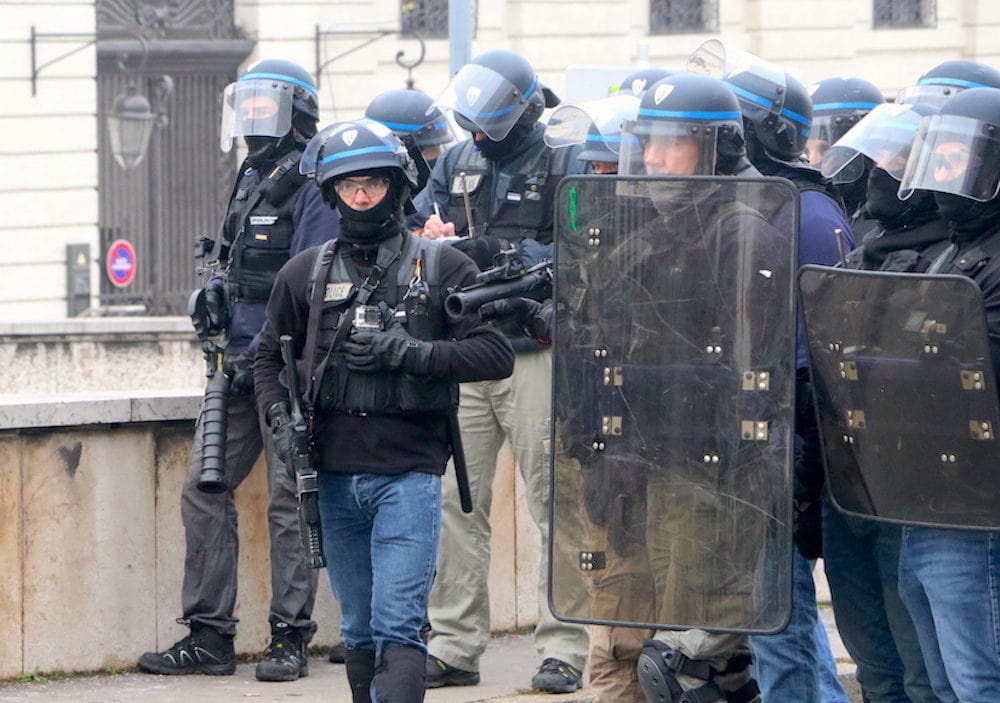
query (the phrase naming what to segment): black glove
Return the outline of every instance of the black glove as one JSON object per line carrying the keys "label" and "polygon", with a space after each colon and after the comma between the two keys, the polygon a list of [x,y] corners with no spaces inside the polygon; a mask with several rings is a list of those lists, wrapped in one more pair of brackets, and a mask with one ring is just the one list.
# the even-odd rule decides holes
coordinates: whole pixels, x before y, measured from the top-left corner
{"label": "black glove", "polygon": [[250,394],[253,390],[253,357],[245,350],[242,354],[224,357],[223,366],[223,371],[230,380],[230,396],[242,396]]}
{"label": "black glove", "polygon": [[480,270],[486,270],[493,267],[496,255],[507,247],[505,240],[493,237],[479,236],[471,238],[465,238],[454,241],[451,245],[456,249],[461,251],[474,260]]}
{"label": "black glove", "polygon": [[293,429],[290,414],[289,403],[282,401],[271,404],[266,413],[267,424],[271,429],[274,442],[275,452],[280,460],[287,466],[292,453],[293,439]]}
{"label": "black glove", "polygon": [[488,302],[480,307],[480,315],[483,321],[509,319],[513,319],[527,336],[547,342],[551,339],[551,331],[553,312],[552,299],[546,300],[544,304],[531,299],[518,297],[501,299]]}
{"label": "black glove", "polygon": [[411,336],[401,324],[395,324],[385,331],[369,330],[354,330],[344,344],[348,369],[359,372],[370,373],[400,370],[420,375],[426,375],[430,367],[430,358],[433,348],[433,342],[419,340]]}
{"label": "black glove", "polygon": [[189,311],[195,331],[200,339],[205,339],[218,335],[228,327],[229,321],[228,310],[226,306],[225,294],[222,282],[211,282],[192,296],[194,303],[189,303]]}

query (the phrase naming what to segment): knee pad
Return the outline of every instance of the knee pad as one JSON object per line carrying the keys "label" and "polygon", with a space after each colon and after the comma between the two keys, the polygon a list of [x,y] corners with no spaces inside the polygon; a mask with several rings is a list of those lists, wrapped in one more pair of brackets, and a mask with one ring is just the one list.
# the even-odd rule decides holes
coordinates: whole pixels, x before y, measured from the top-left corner
{"label": "knee pad", "polygon": [[[712,670],[709,661],[691,659],[677,650],[657,640],[647,640],[638,661],[638,676],[641,689],[649,703],[726,703],[725,695],[712,680]],[[688,682],[695,680],[702,683],[686,686],[678,679],[678,675],[684,675]]]}

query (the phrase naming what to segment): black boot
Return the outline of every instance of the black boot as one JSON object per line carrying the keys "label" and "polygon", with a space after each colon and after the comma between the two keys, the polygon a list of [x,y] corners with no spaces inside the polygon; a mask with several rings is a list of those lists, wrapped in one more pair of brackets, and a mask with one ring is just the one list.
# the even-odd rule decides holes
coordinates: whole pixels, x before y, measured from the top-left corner
{"label": "black boot", "polygon": [[256,677],[258,681],[292,681],[308,676],[309,664],[306,652],[306,643],[301,631],[281,621],[272,624],[272,640],[265,650],[263,659],[256,666]]}
{"label": "black boot", "polygon": [[150,673],[172,675],[205,674],[212,675],[232,675],[235,671],[236,663],[232,636],[224,635],[207,625],[192,620],[190,624],[191,633],[163,652],[147,652],[142,655],[138,664],[140,669]]}
{"label": "black boot", "polygon": [[353,703],[371,703],[370,692],[370,686],[374,676],[375,662],[375,652],[370,650],[346,648],[344,660],[347,676],[351,690]]}
{"label": "black boot", "polygon": [[424,702],[425,686],[426,654],[423,650],[403,645],[393,645],[385,649],[377,666],[374,681],[377,703],[420,703]]}

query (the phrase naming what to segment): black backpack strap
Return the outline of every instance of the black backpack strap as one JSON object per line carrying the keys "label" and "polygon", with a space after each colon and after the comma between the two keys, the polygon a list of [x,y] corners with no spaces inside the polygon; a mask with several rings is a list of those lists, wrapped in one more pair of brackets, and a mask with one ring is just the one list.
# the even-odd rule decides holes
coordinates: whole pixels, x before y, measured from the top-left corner
{"label": "black backpack strap", "polygon": [[337,240],[331,240],[326,242],[318,248],[310,274],[309,285],[307,289],[309,298],[309,310],[306,333],[306,338],[301,358],[306,362],[306,368],[310,371],[306,375],[304,394],[310,405],[314,400],[313,395],[319,380],[316,376],[316,370],[313,363],[318,342],[320,319],[322,315],[323,301],[326,286],[322,284],[329,276],[329,271],[337,250]]}

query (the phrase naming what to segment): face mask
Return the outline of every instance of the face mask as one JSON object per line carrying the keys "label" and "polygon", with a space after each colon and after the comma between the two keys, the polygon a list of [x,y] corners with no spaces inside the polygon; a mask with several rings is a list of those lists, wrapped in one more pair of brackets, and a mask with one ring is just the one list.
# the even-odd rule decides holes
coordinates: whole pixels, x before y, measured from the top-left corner
{"label": "face mask", "polygon": [[1000,224],[1000,199],[996,199],[986,202],[979,202],[960,196],[948,193],[935,192],[934,196],[942,218],[950,223],[953,230],[959,234],[977,235]]}
{"label": "face mask", "polygon": [[529,135],[533,128],[534,123],[529,124],[517,123],[506,137],[502,140],[498,142],[487,139],[476,143],[484,157],[489,160],[494,161],[501,160],[509,155],[522,145],[525,138]]}

